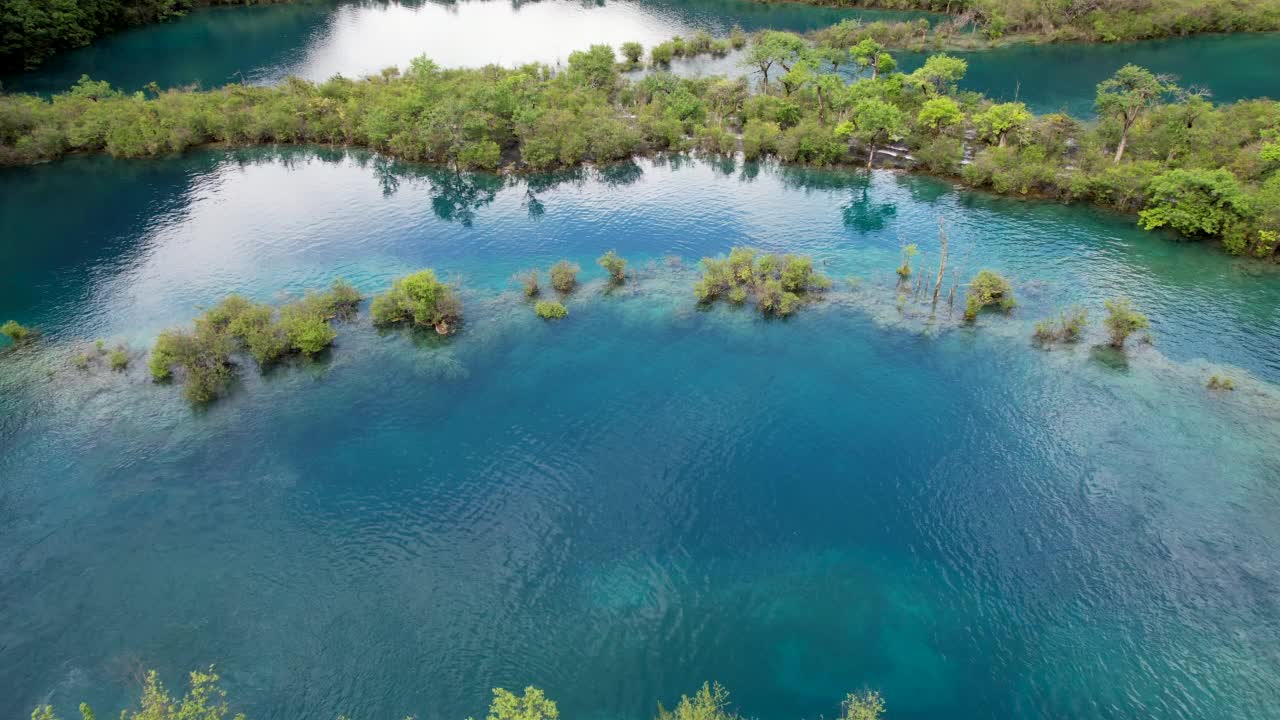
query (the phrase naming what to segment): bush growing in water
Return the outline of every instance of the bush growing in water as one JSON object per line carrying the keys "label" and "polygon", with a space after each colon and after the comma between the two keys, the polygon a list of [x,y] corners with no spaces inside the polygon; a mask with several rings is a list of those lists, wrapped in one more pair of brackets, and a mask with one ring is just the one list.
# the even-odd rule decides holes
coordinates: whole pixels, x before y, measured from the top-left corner
{"label": "bush growing in water", "polygon": [[576,285],[577,281],[577,275],[581,267],[566,260],[561,260],[551,267],[549,274],[552,286],[560,293],[568,293],[572,291]]}
{"label": "bush growing in water", "polygon": [[1235,387],[1234,381],[1229,377],[1214,374],[1209,379],[1206,387],[1211,390],[1233,391]]}
{"label": "bush growing in water", "polygon": [[118,346],[112,351],[108,357],[109,364],[112,370],[117,371],[122,371],[127,368],[129,362],[129,358],[126,350],[124,346]]}
{"label": "bush growing in water", "polygon": [[220,395],[231,377],[231,355],[241,351],[248,352],[263,369],[292,352],[313,355],[328,347],[337,335],[329,321],[351,316],[362,298],[354,287],[342,280],[336,280],[329,291],[320,293],[308,291],[302,299],[283,306],[277,320],[272,306],[254,303],[239,295],[230,295],[196,319],[194,331],[175,329],[164,331],[158,337],[148,362],[149,370],[155,381],[171,380],[175,366],[182,369],[185,376],[184,394],[194,403],[206,403]]}
{"label": "bush growing in water", "polygon": [[532,298],[538,296],[541,292],[539,273],[537,269],[531,269],[531,270],[516,274],[514,279],[521,285],[523,293],[526,298]]}
{"label": "bush growing in water", "polygon": [[434,326],[437,332],[442,335],[452,333],[454,325],[462,318],[462,305],[451,286],[439,281],[433,270],[425,269],[396,280],[389,291],[374,298],[370,310],[375,326],[385,326],[409,323],[420,326]]}
{"label": "bush growing in water", "polygon": [[1036,323],[1033,335],[1034,339],[1043,343],[1059,342],[1074,343],[1080,339],[1087,324],[1087,311],[1081,308],[1071,308],[1061,314],[1056,323],[1052,320],[1043,320]]}
{"label": "bush growing in water", "polygon": [[608,272],[613,282],[620,283],[625,280],[625,268],[628,262],[616,254],[615,250],[611,250],[598,258],[597,263]]}
{"label": "bush growing in water", "polygon": [[1122,350],[1127,339],[1132,333],[1150,326],[1147,317],[1133,308],[1129,299],[1124,297],[1111,300],[1107,300],[1104,304],[1109,314],[1103,321],[1110,334],[1110,346]]}
{"label": "bush growing in water", "polygon": [[964,317],[967,322],[972,322],[976,320],[979,313],[985,308],[992,305],[997,305],[1005,312],[1012,310],[1016,305],[1011,285],[1004,277],[993,271],[984,269],[977,274],[971,282],[967,294]]}
{"label": "bush growing in water", "polygon": [[725,295],[735,304],[744,302],[749,298],[754,298],[758,308],[763,314],[789,315],[816,294],[830,287],[830,280],[813,269],[812,261],[808,256],[763,254],[752,248],[733,247],[727,258],[703,258],[704,275],[694,286],[695,294],[701,302],[710,303]]}
{"label": "bush growing in water", "polygon": [[567,316],[568,312],[567,308],[561,303],[557,301],[540,301],[535,304],[535,313],[540,317],[544,319],[562,319]]}
{"label": "bush growing in water", "polygon": [[22,325],[13,320],[9,320],[0,326],[0,333],[8,337],[14,345],[21,345],[31,341],[35,338],[36,332],[30,328]]}

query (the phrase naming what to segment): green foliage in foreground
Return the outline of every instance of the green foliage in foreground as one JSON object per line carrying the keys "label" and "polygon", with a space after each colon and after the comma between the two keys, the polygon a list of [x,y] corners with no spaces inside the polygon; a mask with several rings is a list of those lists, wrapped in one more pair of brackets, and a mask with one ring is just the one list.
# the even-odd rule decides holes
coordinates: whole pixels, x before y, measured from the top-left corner
{"label": "green foliage in foreground", "polygon": [[724,296],[737,305],[752,299],[764,315],[789,316],[803,304],[813,300],[831,285],[830,280],[814,270],[812,261],[808,256],[764,254],[753,248],[733,247],[726,258],[702,258],[703,276],[695,285],[694,292],[700,302],[710,303]]}
{"label": "green foliage in foreground", "polygon": [[1016,305],[1011,284],[1004,277],[993,271],[984,269],[979,272],[970,283],[967,294],[964,315],[964,319],[968,322],[975,322],[980,311],[990,306],[997,306],[1005,312],[1012,310]]}
{"label": "green foliage in foreground", "polygon": [[[154,670],[149,672],[144,683],[139,710],[122,710],[121,720],[245,720],[243,713],[232,716],[227,701],[227,693],[218,685],[219,677],[211,667],[208,672],[191,672],[189,680],[189,690],[180,698],[173,697],[163,686]],[[485,720],[559,720],[560,714],[556,703],[537,687],[529,686],[519,695],[502,688],[495,688]],[[728,690],[719,684],[705,683],[692,697],[684,695],[674,709],[668,712],[660,703],[655,720],[738,720],[742,717],[728,708]],[[842,705],[840,720],[880,720],[885,708],[880,693],[869,691],[862,693],[849,693]],[[33,710],[31,720],[60,720],[50,705],[42,705]],[[94,713],[88,705],[81,703],[80,710],[83,720],[94,720]]]}
{"label": "green foliage in foreground", "polygon": [[9,320],[0,326],[0,334],[7,336],[14,345],[22,345],[32,341],[36,336],[36,331],[20,324],[13,320]]}
{"label": "green foliage in foreground", "polygon": [[[327,348],[336,336],[330,321],[351,316],[361,299],[359,292],[343,280],[336,280],[329,291],[307,292],[302,299],[281,307],[278,314],[270,305],[256,304],[239,295],[230,295],[195,320],[193,330],[179,328],[163,331],[157,339],[148,362],[149,371],[155,381],[171,380],[175,369],[180,369],[185,380],[184,392],[192,403],[209,403],[224,391],[231,378],[232,355],[239,352],[246,352],[264,369],[292,353],[313,355]],[[113,356],[111,360],[113,368],[118,360]]]}
{"label": "green foliage in foreground", "polygon": [[374,325],[382,326],[410,324],[420,326],[434,326],[439,334],[449,334],[462,318],[462,305],[452,287],[438,280],[433,270],[425,269],[395,280],[389,291],[374,298],[370,310]]}
{"label": "green foliage in foreground", "polygon": [[625,269],[627,264],[627,260],[621,257],[614,250],[610,250],[596,260],[597,262],[610,276],[611,281],[615,283],[621,283],[625,281],[626,276]]}
{"label": "green foliage in foreground", "polygon": [[[1083,122],[1059,113],[1033,117],[1021,103],[997,103],[962,89],[967,64],[960,58],[936,54],[911,73],[898,72],[867,25],[818,34],[815,41],[775,30],[759,34],[744,55],[745,68],[761,81],[754,88],[747,78],[678,78],[663,72],[632,80],[620,75],[615,51],[601,44],[572,54],[563,72],[538,64],[515,68],[443,69],[421,57],[404,72],[392,71],[358,80],[336,77],[317,85],[294,77],[273,87],[229,86],[205,92],[180,90],[127,94],[86,78],[68,91],[48,99],[25,95],[0,95],[0,164],[25,164],[80,151],[104,151],[119,157],[156,156],[215,141],[229,144],[314,143],[366,147],[387,155],[464,169],[542,169],[613,161],[648,152],[695,152],[725,156],[741,150],[748,159],[772,158],[817,166],[891,161],[885,146],[899,141],[893,161],[1006,194],[1042,196],[1069,202],[1083,200],[1141,216],[1142,225],[1218,240],[1228,252],[1271,258],[1280,244],[1280,103],[1256,99],[1217,107],[1200,93],[1130,65],[1099,86],[1096,121]],[[849,83],[831,70],[852,64],[868,68],[868,75]]]}
{"label": "green foliage in foreground", "polygon": [[1103,322],[1109,333],[1111,346],[1122,350],[1126,340],[1133,332],[1149,327],[1149,321],[1145,315],[1133,308],[1129,299],[1121,297],[1111,300],[1107,300],[1104,304],[1108,313]]}
{"label": "green foliage in foreground", "polygon": [[543,319],[554,320],[562,319],[567,316],[568,312],[566,307],[558,301],[540,301],[535,304],[535,313]]}

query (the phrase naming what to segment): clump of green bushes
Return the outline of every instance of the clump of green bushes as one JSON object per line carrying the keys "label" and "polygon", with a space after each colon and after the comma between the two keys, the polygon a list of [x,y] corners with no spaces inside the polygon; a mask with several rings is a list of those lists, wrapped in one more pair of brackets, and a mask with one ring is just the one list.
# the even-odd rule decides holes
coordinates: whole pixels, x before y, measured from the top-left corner
{"label": "clump of green bushes", "polygon": [[370,308],[373,323],[378,326],[386,326],[406,324],[434,327],[438,334],[445,335],[452,333],[462,318],[462,304],[452,287],[440,281],[432,270],[425,269],[395,280],[390,290],[374,298]]}
{"label": "clump of green bushes", "polygon": [[1071,308],[1061,313],[1057,320],[1041,320],[1036,323],[1033,333],[1033,338],[1043,344],[1058,342],[1071,344],[1079,341],[1087,325],[1087,311],[1082,308]]}
{"label": "clump of green bushes", "polygon": [[624,282],[626,278],[626,274],[625,270],[627,263],[626,259],[622,258],[614,250],[610,250],[597,259],[597,263],[609,274],[611,282],[618,284]]}
{"label": "clump of green bushes", "polygon": [[1128,298],[1121,297],[1103,302],[1108,313],[1103,322],[1109,333],[1111,346],[1117,349],[1123,349],[1129,336],[1135,332],[1149,327],[1149,322],[1146,316],[1134,308]]}
{"label": "clump of green bushes", "polygon": [[30,328],[22,325],[13,320],[9,320],[0,326],[0,333],[9,338],[12,344],[16,346],[24,345],[33,341],[37,336],[37,332]]}
{"label": "clump of green bushes", "polygon": [[996,306],[1005,312],[1011,311],[1016,305],[1011,283],[1001,275],[991,270],[984,269],[979,272],[970,283],[967,293],[964,318],[968,322],[974,322],[982,310],[990,306]]}
{"label": "clump of green bushes", "polygon": [[694,292],[700,302],[710,303],[722,297],[738,305],[751,299],[764,315],[789,316],[802,305],[811,301],[830,286],[830,280],[814,270],[812,261],[808,256],[764,254],[753,248],[735,246],[725,258],[702,258],[703,276],[695,285]]}
{"label": "clump of green bushes", "polygon": [[210,402],[222,394],[232,377],[232,356],[240,352],[248,353],[264,369],[292,353],[311,356],[327,348],[337,336],[330,321],[351,317],[362,297],[354,287],[342,280],[336,280],[328,292],[306,292],[302,299],[281,307],[278,313],[269,305],[254,303],[239,295],[228,296],[195,320],[193,330],[179,328],[164,331],[158,336],[147,365],[155,381],[167,381],[174,377],[175,369],[180,370],[184,380],[184,392],[190,401],[197,404]]}
{"label": "clump of green bushes", "polygon": [[560,260],[551,267],[549,274],[551,285],[557,291],[563,294],[567,294],[573,291],[577,283],[577,276],[581,269],[580,266],[567,260]]}
{"label": "clump of green bushes", "polygon": [[535,304],[535,312],[539,317],[549,320],[555,320],[562,319],[567,316],[568,312],[567,308],[560,301],[540,301]]}
{"label": "clump of green bushes", "polygon": [[527,298],[532,298],[536,297],[540,294],[541,290],[539,271],[536,269],[532,269],[515,274],[514,279],[521,288],[523,295]]}

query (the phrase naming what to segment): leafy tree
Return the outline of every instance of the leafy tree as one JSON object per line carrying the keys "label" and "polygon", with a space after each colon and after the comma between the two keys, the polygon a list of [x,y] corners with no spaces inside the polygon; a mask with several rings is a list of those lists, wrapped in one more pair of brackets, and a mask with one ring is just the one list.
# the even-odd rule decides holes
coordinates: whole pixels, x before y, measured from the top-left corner
{"label": "leafy tree", "polygon": [[882,73],[892,73],[896,68],[896,63],[892,56],[886,52],[883,45],[868,36],[849,49],[849,54],[860,69],[865,70],[870,67],[872,74],[871,80],[877,79]]}
{"label": "leafy tree", "polygon": [[885,709],[885,704],[879,692],[873,691],[867,691],[863,693],[852,693],[848,694],[843,704],[842,720],[879,720]]}
{"label": "leafy tree", "polygon": [[852,119],[838,126],[835,131],[837,136],[845,138],[854,137],[867,145],[867,169],[872,168],[877,143],[900,138],[905,130],[905,117],[901,110],[894,105],[876,98],[870,98],[859,103],[854,107]]}
{"label": "leafy tree", "polygon": [[1121,136],[1112,162],[1119,163],[1125,151],[1131,129],[1143,113],[1159,103],[1174,87],[1167,79],[1157,76],[1145,69],[1128,63],[1115,73],[1113,77],[1098,84],[1095,107],[1099,115],[1117,118],[1121,125]]}
{"label": "leafy tree", "polygon": [[762,33],[747,51],[744,63],[758,69],[762,76],[765,88],[769,86],[769,73],[775,64],[788,73],[806,50],[805,41],[797,35],[789,32],[769,30]]}
{"label": "leafy tree", "polygon": [[1215,170],[1193,169],[1175,169],[1156,176],[1148,186],[1149,199],[1146,208],[1139,213],[1140,223],[1147,230],[1167,226],[1189,235],[1219,235],[1255,216],[1257,211],[1233,174],[1228,170],[1220,168]]}
{"label": "leafy tree", "polygon": [[625,42],[621,45],[621,53],[629,68],[637,67],[641,62],[644,53],[644,49],[641,43],[633,41]]}
{"label": "leafy tree", "polygon": [[966,299],[964,318],[968,323],[976,320],[979,313],[988,306],[997,305],[1005,312],[1012,310],[1016,305],[1011,285],[1007,279],[993,271],[985,269],[979,272],[970,283]]}
{"label": "leafy tree", "polygon": [[374,298],[370,311],[374,324],[380,326],[410,323],[422,326],[431,325],[441,334],[448,334],[462,316],[462,306],[452,287],[438,280],[433,270],[425,269],[395,280],[389,291]]}
{"label": "leafy tree", "polygon": [[609,273],[611,280],[616,283],[620,283],[624,281],[626,276],[625,271],[627,261],[621,257],[613,250],[610,250],[596,260],[598,264]]}
{"label": "leafy tree", "polygon": [[1015,135],[1026,130],[1033,117],[1023,102],[1017,102],[993,104],[982,112],[974,116],[974,122],[980,135],[989,142],[994,142],[1000,147],[1005,147],[1007,138],[1011,133]]}
{"label": "leafy tree", "polygon": [[1149,323],[1147,317],[1133,308],[1129,299],[1121,297],[1111,300],[1107,300],[1104,304],[1108,313],[1103,323],[1110,333],[1110,345],[1118,349],[1123,349],[1126,339],[1134,332],[1148,327]]}
{"label": "leafy tree", "polygon": [[614,49],[606,44],[591,45],[587,51],[577,51],[570,53],[568,60],[568,73],[576,80],[598,90],[611,91],[619,79]]}
{"label": "leafy tree", "polygon": [[959,106],[953,99],[944,96],[931,98],[925,101],[917,115],[916,121],[918,125],[928,129],[935,134],[939,133],[947,128],[963,122],[964,116]]}
{"label": "leafy tree", "polygon": [[522,695],[518,696],[505,689],[497,688],[493,690],[493,698],[485,720],[558,720],[559,712],[556,703],[547,697],[541,689],[529,685]]}
{"label": "leafy tree", "polygon": [[705,682],[693,697],[682,695],[679,702],[673,710],[668,710],[659,703],[656,720],[739,720],[739,715],[728,710],[729,692],[719,683],[711,684]]}
{"label": "leafy tree", "polygon": [[572,291],[576,285],[577,279],[577,275],[580,270],[580,266],[565,260],[561,260],[552,266],[549,272],[550,280],[553,287],[560,293],[568,293]]}
{"label": "leafy tree", "polygon": [[907,77],[907,81],[927,93],[941,95],[953,92],[956,84],[963,78],[967,70],[967,61],[944,54],[938,54],[929,57],[921,67],[914,71]]}

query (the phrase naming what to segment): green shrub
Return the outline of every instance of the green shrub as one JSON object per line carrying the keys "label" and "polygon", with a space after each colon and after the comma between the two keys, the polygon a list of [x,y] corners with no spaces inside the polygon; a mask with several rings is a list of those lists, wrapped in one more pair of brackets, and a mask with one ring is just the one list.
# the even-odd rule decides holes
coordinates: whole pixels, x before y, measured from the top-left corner
{"label": "green shrub", "polygon": [[20,345],[25,344],[33,340],[36,335],[35,331],[12,320],[9,320],[0,326],[0,333],[8,337],[14,345]]}
{"label": "green shrub", "polygon": [[746,46],[748,39],[746,34],[740,26],[734,25],[730,32],[729,41],[733,49],[739,50]]}
{"label": "green shrub", "polygon": [[108,359],[109,364],[112,370],[117,371],[122,371],[126,369],[129,363],[129,357],[126,350],[123,346],[119,346],[109,354]]}
{"label": "green shrub", "polygon": [[448,334],[462,317],[462,306],[453,289],[448,285],[439,281],[432,270],[426,269],[395,280],[389,291],[374,298],[370,311],[374,324],[378,326],[386,326],[400,324],[412,324],[420,326],[434,326],[439,334]]}
{"label": "green shrub", "polygon": [[621,257],[613,250],[610,250],[599,258],[597,262],[610,276],[612,282],[619,283],[625,281],[625,270],[628,261]]}
{"label": "green shrub", "polygon": [[1104,320],[1104,324],[1109,332],[1111,346],[1118,349],[1123,349],[1126,340],[1132,333],[1150,326],[1147,317],[1133,308],[1129,299],[1121,297],[1111,300],[1107,300],[1104,304],[1108,312],[1107,316]]}
{"label": "green shrub", "polygon": [[568,310],[563,304],[558,301],[540,301],[535,304],[535,313],[544,319],[561,319],[567,316]]}
{"label": "green shrub", "polygon": [[1209,379],[1206,386],[1210,390],[1233,391],[1235,388],[1234,380],[1229,377],[1214,374]]}
{"label": "green shrub", "polygon": [[761,254],[753,248],[733,247],[727,258],[702,258],[703,276],[694,286],[694,294],[701,302],[710,303],[723,296],[735,303],[745,302],[749,297],[754,298],[758,309],[766,315],[787,316],[831,286],[828,278],[814,271],[811,259],[806,256],[791,255]]}
{"label": "green shrub", "polygon": [[533,298],[539,295],[541,290],[539,273],[536,268],[516,274],[514,278],[520,285],[523,293],[526,298]]}
{"label": "green shrub", "polygon": [[558,720],[559,714],[556,703],[545,696],[544,692],[538,688],[531,686],[526,688],[522,696],[518,696],[502,688],[493,689],[493,698],[485,720]]}
{"label": "green shrub", "polygon": [[704,682],[703,686],[691,697],[683,694],[674,709],[669,711],[659,704],[656,720],[739,720],[739,716],[728,711],[729,692],[719,683],[712,684]]}
{"label": "green shrub", "polygon": [[848,694],[843,704],[843,711],[841,720],[879,720],[885,710],[885,704],[879,692],[873,691],[867,691],[862,693],[852,693]]}
{"label": "green shrub", "polygon": [[1016,305],[1011,285],[1004,277],[993,271],[984,269],[977,274],[971,282],[967,294],[964,318],[968,323],[976,320],[979,313],[986,307],[996,305],[1006,312],[1012,310]]}
{"label": "green shrub", "polygon": [[913,243],[903,246],[901,254],[902,258],[902,264],[895,270],[900,278],[905,279],[909,278],[913,271],[910,264],[911,258],[918,254],[918,245]]}
{"label": "green shrub", "polygon": [[650,62],[653,67],[662,67],[669,66],[676,53],[675,45],[670,40],[653,46],[650,50]]}
{"label": "green shrub", "polygon": [[1034,339],[1043,343],[1059,342],[1068,343],[1078,342],[1087,326],[1087,311],[1082,308],[1072,308],[1061,313],[1056,322],[1052,320],[1043,320],[1036,323],[1033,335]]}
{"label": "green shrub", "polygon": [[642,44],[638,42],[631,41],[625,42],[621,45],[621,53],[628,68],[633,68],[639,66],[642,60],[644,52]]}
{"label": "green shrub", "polygon": [[577,281],[577,275],[581,267],[564,259],[554,264],[549,271],[550,282],[553,288],[561,293],[569,293],[575,288]]}

